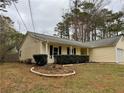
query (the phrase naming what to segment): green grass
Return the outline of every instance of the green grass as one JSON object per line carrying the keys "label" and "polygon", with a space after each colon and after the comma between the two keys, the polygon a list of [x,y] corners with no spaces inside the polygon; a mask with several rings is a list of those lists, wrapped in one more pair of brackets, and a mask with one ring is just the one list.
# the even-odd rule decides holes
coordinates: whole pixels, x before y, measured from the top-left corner
{"label": "green grass", "polygon": [[36,75],[30,72],[30,67],[31,69],[32,65],[28,65],[16,63],[3,63],[5,64],[0,64],[0,73],[1,71],[0,78],[0,93],[124,93],[124,65],[110,64],[96,64],[98,63],[90,64],[86,64],[74,65],[74,67],[73,67],[76,71],[76,75],[68,77],[58,78],[50,78],[39,76]]}

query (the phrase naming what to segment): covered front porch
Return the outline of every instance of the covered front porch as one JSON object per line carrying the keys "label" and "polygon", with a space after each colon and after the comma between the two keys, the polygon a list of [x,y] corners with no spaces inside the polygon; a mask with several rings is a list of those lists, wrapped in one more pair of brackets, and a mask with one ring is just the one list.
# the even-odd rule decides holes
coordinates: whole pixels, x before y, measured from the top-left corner
{"label": "covered front porch", "polygon": [[74,55],[85,56],[89,56],[89,48],[78,47],[80,46],[76,45],[78,46],[74,45],[76,46],[72,45],[70,45],[58,43],[48,42],[49,41],[45,42],[42,42],[41,45],[40,50],[41,54],[46,54],[48,57],[47,61],[48,59],[48,63],[54,63],[55,62],[54,57],[54,56],[61,55]]}

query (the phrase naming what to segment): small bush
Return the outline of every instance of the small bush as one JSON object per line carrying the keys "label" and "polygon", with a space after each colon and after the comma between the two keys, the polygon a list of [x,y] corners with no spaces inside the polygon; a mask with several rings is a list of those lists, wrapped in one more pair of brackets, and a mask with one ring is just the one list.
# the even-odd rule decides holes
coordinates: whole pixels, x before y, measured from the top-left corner
{"label": "small bush", "polygon": [[33,55],[34,60],[36,61],[36,65],[43,66],[47,64],[47,57],[49,56],[46,55],[41,54],[37,55]]}
{"label": "small bush", "polygon": [[89,62],[89,56],[85,56],[75,55],[57,55],[59,56],[55,56],[54,59],[55,59],[55,63],[60,64],[70,64],[83,63]]}

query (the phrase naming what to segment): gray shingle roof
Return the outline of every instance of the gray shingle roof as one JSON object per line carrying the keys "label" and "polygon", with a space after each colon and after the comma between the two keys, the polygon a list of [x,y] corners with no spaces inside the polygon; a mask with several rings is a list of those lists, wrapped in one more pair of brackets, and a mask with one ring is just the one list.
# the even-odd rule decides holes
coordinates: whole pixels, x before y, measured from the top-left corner
{"label": "gray shingle roof", "polygon": [[48,41],[49,42],[61,44],[70,45],[82,47],[87,48],[94,48],[98,47],[111,46],[115,46],[119,40],[120,40],[121,36],[117,36],[110,38],[99,40],[94,41],[90,42],[83,43],[78,41],[64,39],[52,36],[41,34],[32,32],[28,32],[29,35],[34,38],[37,39],[44,41]]}
{"label": "gray shingle roof", "polygon": [[117,36],[109,38],[106,39],[98,40],[90,42],[83,43],[91,47],[92,48],[102,47],[109,46],[116,46],[116,45],[122,36]]}

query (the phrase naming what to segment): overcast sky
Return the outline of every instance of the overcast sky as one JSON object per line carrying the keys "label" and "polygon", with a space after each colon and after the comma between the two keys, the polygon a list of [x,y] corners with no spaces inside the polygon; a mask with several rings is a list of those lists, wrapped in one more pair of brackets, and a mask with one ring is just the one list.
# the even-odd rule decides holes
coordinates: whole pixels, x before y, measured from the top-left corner
{"label": "overcast sky", "polygon": [[[69,0],[31,0],[32,11],[33,13],[34,22],[36,30],[36,32],[42,33],[44,34],[48,34],[52,33],[53,35],[54,31],[54,28],[56,25],[61,19],[61,17],[63,13],[63,9],[67,9],[69,6]],[[29,31],[33,31],[31,23],[30,15],[29,10],[28,4],[28,0],[18,0],[20,1],[16,4],[23,19]],[[3,14],[8,16],[12,18],[11,19],[15,22],[15,27],[16,29],[21,31],[21,32],[25,33],[26,31],[16,11],[13,5],[7,8],[8,12],[7,13],[3,13]],[[122,4],[124,4],[124,0],[110,0],[112,1],[111,4],[110,4],[106,7],[115,11],[115,12],[122,9]]]}

